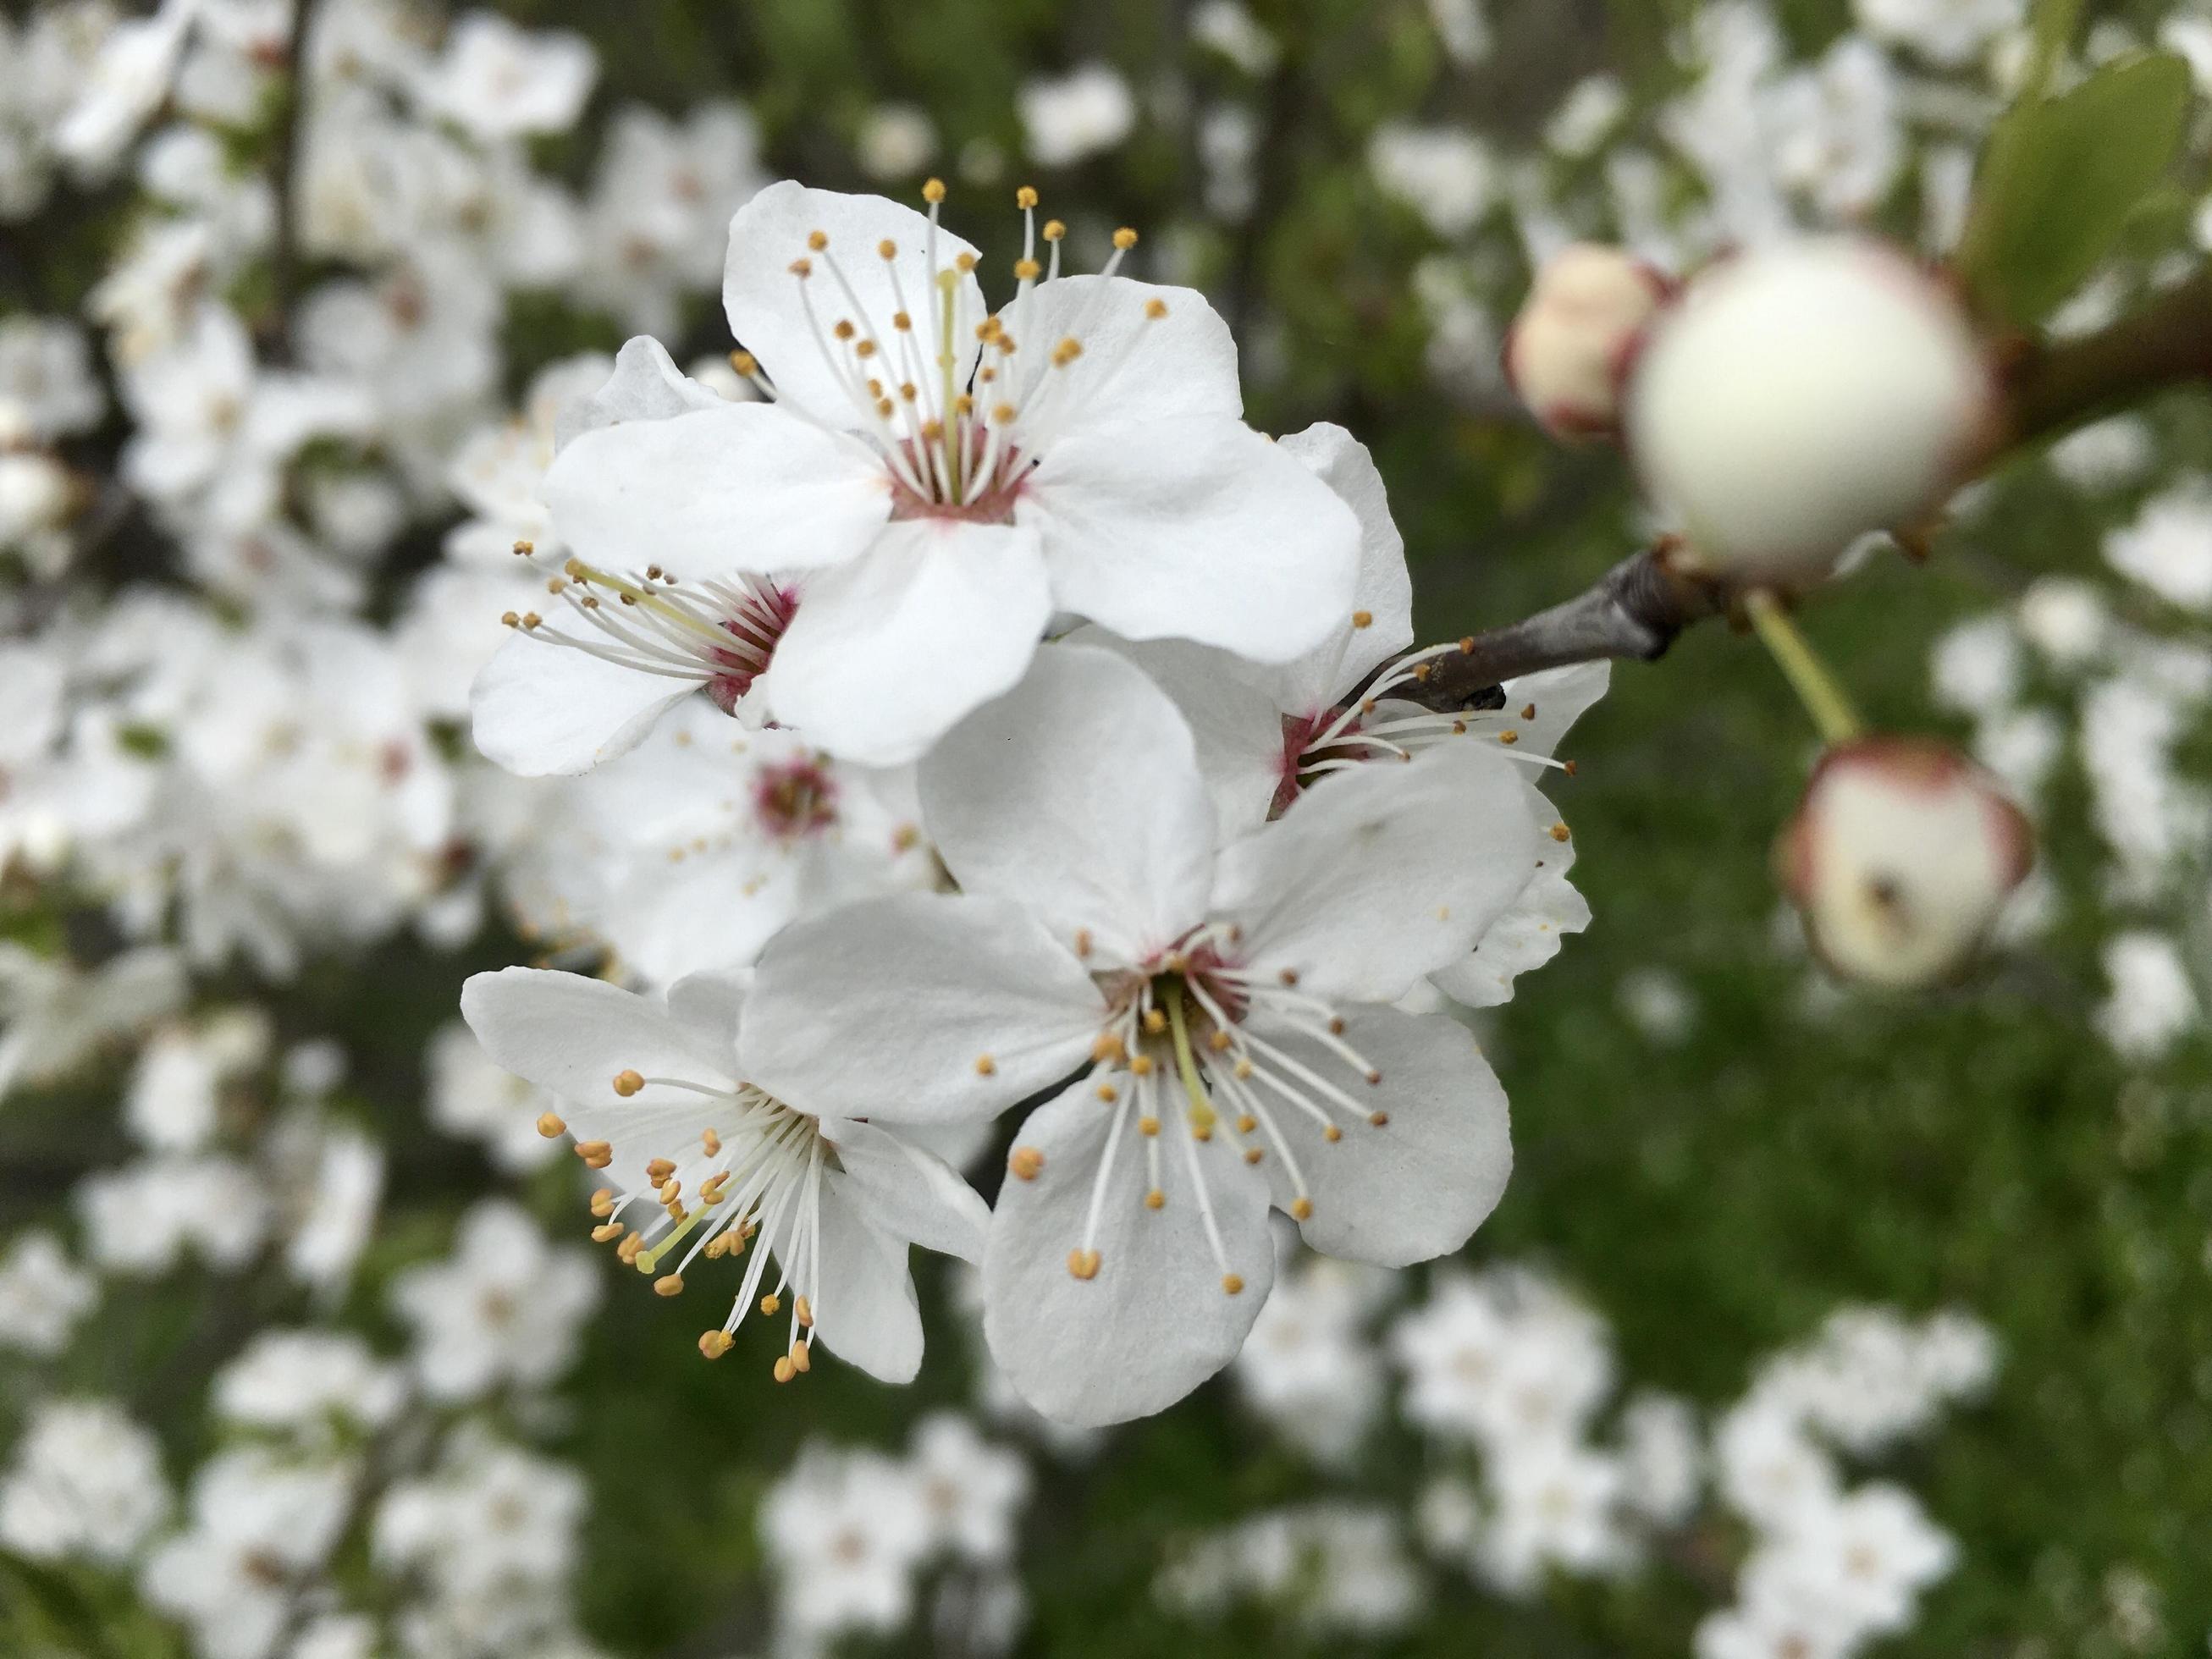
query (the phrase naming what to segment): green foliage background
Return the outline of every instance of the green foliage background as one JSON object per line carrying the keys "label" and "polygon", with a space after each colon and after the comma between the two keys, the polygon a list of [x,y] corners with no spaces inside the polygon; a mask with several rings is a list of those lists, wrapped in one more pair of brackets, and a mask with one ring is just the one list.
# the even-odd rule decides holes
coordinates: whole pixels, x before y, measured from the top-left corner
{"label": "green foliage background", "polygon": [[[1999,1333],[2006,1360],[1990,1403],[1954,1418],[1898,1469],[1965,1553],[1897,1655],[2117,1655],[2103,1584],[2114,1568],[2136,1568],[2161,1589],[2171,1631],[2212,1628],[2212,1069],[2201,1046],[2155,1076],[2130,1076],[2089,1027],[2106,931],[2080,784],[2060,787],[2045,831],[2064,909],[2049,938],[1953,994],[1905,1003],[1858,999],[1808,1015],[1806,969],[1773,945],[1766,847],[1801,782],[1811,735],[1772,668],[1747,641],[1706,628],[1656,665],[1625,665],[1574,742],[1581,775],[1557,787],[1597,921],[1501,1013],[1492,1048],[1514,1103],[1517,1170],[1470,1258],[1533,1260],[1557,1269],[1613,1323],[1626,1376],[1720,1407],[1741,1393],[1753,1363],[1850,1300],[1971,1308]],[[1617,455],[1561,452],[1506,413],[1468,413],[1431,385],[1409,270],[1431,244],[1419,220],[1368,182],[1364,140],[1386,118],[1458,119],[1508,143],[1533,131],[1579,76],[1607,67],[1646,94],[1666,84],[1663,30],[1683,6],[1651,0],[1493,0],[1497,52],[1478,71],[1448,74],[1419,0],[1255,0],[1287,54],[1263,82],[1201,66],[1263,123],[1259,208],[1249,232],[1194,223],[1200,179],[1188,123],[1147,121],[1123,152],[1040,183],[1048,207],[1146,228],[1186,224],[1199,275],[1260,362],[1250,412],[1273,430],[1336,419],[1373,447],[1410,548],[1430,637],[1507,620],[1577,590],[1632,544],[1632,493]],[[571,1393],[592,1405],[563,1445],[592,1479],[586,1622],[616,1651],[709,1658],[758,1642],[765,1626],[752,1510],[805,1436],[894,1442],[923,1404],[965,1402],[964,1334],[931,1287],[933,1361],[913,1391],[885,1391],[836,1365],[781,1391],[751,1368],[700,1364],[690,1321],[625,1283],[615,1285]],[[978,137],[1018,153],[1015,93],[1032,74],[1103,56],[1144,88],[1187,58],[1177,0],[544,0],[504,8],[525,21],[581,28],[603,54],[602,104],[636,96],[677,112],[717,91],[743,94],[762,119],[771,169],[826,186],[862,187],[849,147],[866,112],[889,98],[923,106],[952,154]],[[1293,1640],[1255,1616],[1209,1632],[1168,1621],[1148,1594],[1165,1540],[1312,1491],[1313,1478],[1214,1388],[1073,1469],[1043,1462],[1023,1552],[1035,1610],[1027,1650],[1065,1656],[1237,1654]],[[2045,571],[2090,569],[2102,531],[2134,505],[2087,506],[2027,456],[2009,466],[1990,512],[1944,538],[1929,568],[1885,559],[1813,609],[1807,625],[1879,722],[1941,727],[1925,695],[1930,641]],[[473,1157],[422,1129],[420,1050],[476,966],[398,947],[313,973],[276,1006],[287,1034],[340,1033],[356,1057],[355,1087],[392,1146],[392,1206],[353,1297],[373,1326],[390,1271],[441,1249],[446,1216],[495,1179]],[[1561,1584],[1536,1605],[1513,1608],[1443,1579],[1432,1614],[1390,1652],[1461,1656],[1675,1656],[1724,1590],[1734,1540],[1713,1534],[1622,1587]],[[189,1457],[195,1423],[172,1418],[252,1322],[282,1313],[199,1286],[112,1297],[74,1381],[126,1392]],[[110,1080],[0,1116],[10,1210],[28,1216],[75,1169],[120,1153]],[[1619,1012],[1623,976],[1654,966],[1680,975],[1700,1009],[1686,1043],[1655,1049]],[[562,351],[619,342],[605,320],[526,311],[511,329],[514,381]],[[1360,1467],[1358,1490],[1405,1502],[1424,1471],[1419,1443],[1389,1430]],[[996,259],[1018,228],[1000,191],[956,185],[951,211]],[[2170,457],[2212,465],[2212,410],[2179,398],[2154,411]],[[1795,44],[1811,51],[1847,24],[1844,0],[1780,0]],[[565,1161],[530,1196],[550,1227],[581,1232]],[[727,344],[718,313],[702,307],[676,356]],[[108,1652],[159,1653],[161,1638],[118,1618]]]}

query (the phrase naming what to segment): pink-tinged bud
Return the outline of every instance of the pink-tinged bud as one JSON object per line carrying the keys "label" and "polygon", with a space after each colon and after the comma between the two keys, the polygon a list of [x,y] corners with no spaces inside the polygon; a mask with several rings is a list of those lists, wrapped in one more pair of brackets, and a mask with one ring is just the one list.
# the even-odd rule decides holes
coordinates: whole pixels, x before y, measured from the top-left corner
{"label": "pink-tinged bud", "polygon": [[1843,977],[1893,988],[1922,987],[1954,976],[1983,945],[2006,901],[2033,866],[2033,830],[1994,776],[1948,745],[1926,739],[1881,735],[1841,744],[1823,756],[1777,849],[1778,872],[1820,958]]}
{"label": "pink-tinged bud", "polygon": [[1698,276],[1655,325],[1627,388],[1626,436],[1642,480],[1661,509],[1673,517],[1698,565],[1740,584],[1801,589],[1825,579],[1846,546],[1866,532],[1917,528],[1940,506],[1982,453],[1999,411],[1994,374],[1950,290],[1882,244],[1835,237],[1802,240],[1729,258]]}
{"label": "pink-tinged bud", "polygon": [[1649,264],[1615,247],[1577,243],[1560,251],[1544,264],[1506,339],[1503,362],[1509,382],[1540,424],[1555,437],[1568,442],[1614,435],[1620,428],[1622,382],[1642,343],[1646,329],[1671,292],[1669,281]]}

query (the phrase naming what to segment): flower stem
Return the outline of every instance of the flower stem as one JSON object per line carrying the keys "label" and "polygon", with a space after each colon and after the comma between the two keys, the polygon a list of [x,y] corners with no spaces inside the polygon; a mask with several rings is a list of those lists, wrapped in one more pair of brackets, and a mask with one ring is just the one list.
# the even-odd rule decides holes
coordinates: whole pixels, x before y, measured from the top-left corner
{"label": "flower stem", "polygon": [[1164,981],[1164,992],[1177,1066],[1190,1103],[1190,1120],[1194,1127],[1211,1129],[1217,1115],[1202,1084],[1190,1040],[1181,981],[1170,977]]}
{"label": "flower stem", "polygon": [[1744,606],[1757,633],[1790,683],[1826,743],[1834,744],[1858,737],[1863,726],[1850,699],[1779,601],[1768,591],[1754,591],[1745,597]]}

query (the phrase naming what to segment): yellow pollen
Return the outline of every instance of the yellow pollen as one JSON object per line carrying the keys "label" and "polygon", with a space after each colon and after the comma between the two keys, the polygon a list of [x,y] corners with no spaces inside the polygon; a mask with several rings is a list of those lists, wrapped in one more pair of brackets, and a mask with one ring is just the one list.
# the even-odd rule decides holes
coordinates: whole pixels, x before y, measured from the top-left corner
{"label": "yellow pollen", "polygon": [[1066,228],[1064,222],[1056,219],[1048,221],[1042,228],[1041,234],[1047,242],[1057,242],[1062,240],[1066,234]]}
{"label": "yellow pollen", "polygon": [[1119,1099],[1119,1091],[1110,1083],[1102,1083],[1097,1088],[1096,1096],[1103,1103],[1112,1103]]}
{"label": "yellow pollen", "polygon": [[1256,1165],[1263,1160],[1263,1150],[1256,1146],[1246,1149],[1243,1154],[1243,1159],[1249,1165]]}
{"label": "yellow pollen", "polygon": [[1140,1054],[1130,1059],[1130,1068],[1133,1075],[1142,1077],[1150,1075],[1155,1068],[1153,1060],[1150,1055]]}
{"label": "yellow pollen", "polygon": [[913,325],[910,315],[902,310],[893,313],[892,323],[895,330],[901,332],[910,332]]}
{"label": "yellow pollen", "polygon": [[888,239],[879,241],[877,250],[880,257],[888,261],[895,258],[898,253],[896,243]]}
{"label": "yellow pollen", "polygon": [[1244,1282],[1241,1276],[1232,1273],[1224,1275],[1221,1281],[1222,1288],[1225,1293],[1232,1297],[1240,1294],[1244,1287]]}
{"label": "yellow pollen", "polygon": [[1340,1141],[1342,1135],[1341,1128],[1333,1122],[1324,1127],[1323,1133],[1325,1140],[1332,1144]]}
{"label": "yellow pollen", "polygon": [[1092,1060],[1101,1062],[1115,1062],[1127,1058],[1127,1050],[1120,1037],[1111,1031],[1101,1035],[1094,1042],[1091,1051]]}
{"label": "yellow pollen", "polygon": [[794,1300],[794,1316],[799,1324],[803,1328],[811,1328],[814,1322],[813,1316],[807,1297],[799,1294]]}
{"label": "yellow pollen", "polygon": [[1113,245],[1117,251],[1127,252],[1136,245],[1139,239],[1137,231],[1132,228],[1123,227],[1115,230],[1112,237]]}
{"label": "yellow pollen", "polygon": [[521,626],[526,631],[536,629],[542,623],[542,618],[538,613],[532,611],[523,614],[521,620]]}
{"label": "yellow pollen", "polygon": [[914,402],[918,395],[918,387],[912,381],[902,382],[899,390],[899,395],[904,401]]}
{"label": "yellow pollen", "polygon": [[1498,740],[1502,744],[1511,745],[1518,743],[1520,733],[1516,730],[1508,730],[1499,733]]}
{"label": "yellow pollen", "polygon": [[1066,1260],[1069,1272],[1076,1279],[1087,1281],[1095,1278],[1100,1267],[1101,1261],[1097,1250],[1078,1248],[1070,1251]]}
{"label": "yellow pollen", "polygon": [[1010,1155],[1008,1166],[1011,1173],[1024,1182],[1033,1181],[1042,1172],[1046,1160],[1042,1152],[1032,1146],[1018,1146]]}
{"label": "yellow pollen", "polygon": [[758,372],[758,361],[751,352],[741,349],[734,349],[729,355],[728,361],[732,370],[741,377],[749,379]]}
{"label": "yellow pollen", "polygon": [[702,1357],[710,1361],[718,1359],[729,1352],[733,1344],[733,1339],[726,1332],[717,1329],[702,1333],[698,1340],[698,1348]]}
{"label": "yellow pollen", "polygon": [[565,1122],[555,1113],[549,1111],[540,1115],[536,1122],[536,1127],[540,1135],[548,1139],[556,1138],[564,1133],[566,1128]]}
{"label": "yellow pollen", "polygon": [[1018,188],[1015,193],[1016,204],[1018,210],[1031,210],[1037,206],[1039,199],[1038,192],[1034,187],[1024,185]]}
{"label": "yellow pollen", "polygon": [[1051,360],[1054,367],[1066,367],[1081,356],[1083,349],[1079,342],[1072,337],[1063,338],[1054,349]]}
{"label": "yellow pollen", "polygon": [[1356,629],[1364,629],[1371,626],[1373,622],[1372,611],[1364,609],[1353,611],[1352,624]]}
{"label": "yellow pollen", "polygon": [[643,1234],[634,1232],[621,1242],[617,1249],[617,1259],[625,1265],[633,1265],[645,1247],[645,1239]]}
{"label": "yellow pollen", "polygon": [[1157,1007],[1146,1012],[1142,1021],[1145,1030],[1149,1034],[1157,1035],[1166,1030],[1167,1021],[1164,1013]]}
{"label": "yellow pollen", "polygon": [[993,1056],[988,1054],[978,1055],[975,1062],[975,1069],[979,1075],[987,1076],[994,1075],[997,1070],[996,1062]]}
{"label": "yellow pollen", "polygon": [[642,1089],[645,1082],[641,1073],[633,1069],[625,1069],[616,1075],[612,1081],[613,1089],[618,1096],[627,1098],[634,1096]]}
{"label": "yellow pollen", "polygon": [[829,245],[829,240],[825,232],[817,228],[810,233],[807,239],[807,246],[813,252],[818,252],[825,250]]}
{"label": "yellow pollen", "polygon": [[977,262],[977,256],[971,252],[963,252],[956,257],[955,264],[958,271],[963,274],[972,272]]}
{"label": "yellow pollen", "polygon": [[1257,1119],[1251,1115],[1248,1114],[1238,1116],[1237,1122],[1237,1133],[1249,1134],[1257,1127]]}
{"label": "yellow pollen", "polygon": [[594,1191],[590,1200],[590,1212],[595,1217],[605,1218],[611,1214],[616,1194],[611,1188],[600,1188]]}
{"label": "yellow pollen", "polygon": [[803,258],[793,260],[788,268],[790,272],[803,280],[811,277],[812,269],[811,260]]}
{"label": "yellow pollen", "polygon": [[759,1304],[760,1312],[764,1316],[773,1316],[779,1312],[781,1306],[780,1297],[772,1292],[763,1296]]}
{"label": "yellow pollen", "polygon": [[672,1297],[680,1293],[684,1286],[680,1274],[670,1273],[655,1280],[653,1286],[654,1292],[661,1297]]}
{"label": "yellow pollen", "polygon": [[1525,720],[1533,720],[1536,718],[1537,711],[1536,707],[1533,702],[1524,706],[1521,713],[1521,718]]}
{"label": "yellow pollen", "polygon": [[963,416],[972,415],[975,406],[974,399],[971,396],[963,393],[955,399],[954,410],[955,415]]}
{"label": "yellow pollen", "polygon": [[1550,830],[1549,834],[1555,842],[1563,843],[1569,840],[1571,832],[1564,821],[1555,822]]}
{"label": "yellow pollen", "polygon": [[1147,301],[1145,309],[1146,317],[1151,320],[1160,320],[1169,315],[1169,307],[1164,301],[1154,297]]}
{"label": "yellow pollen", "polygon": [[858,342],[854,348],[856,356],[864,359],[871,358],[875,355],[877,348],[874,341],[864,339]]}
{"label": "yellow pollen", "polygon": [[517,539],[513,545],[512,551],[515,556],[526,557],[529,556],[535,552],[534,544],[527,539]]}
{"label": "yellow pollen", "polygon": [[857,331],[854,325],[848,319],[841,319],[833,325],[833,334],[839,341],[848,341],[854,338]]}
{"label": "yellow pollen", "polygon": [[1194,1120],[1191,1125],[1193,1138],[1202,1143],[1209,1143],[1212,1137],[1212,1126],[1211,1122],[1196,1118],[1194,1114]]}
{"label": "yellow pollen", "polygon": [[1033,281],[1041,276],[1042,267],[1035,258],[1025,258],[1016,261],[1013,267],[1013,273],[1018,281]]}
{"label": "yellow pollen", "polygon": [[[994,405],[990,412],[990,418],[994,423],[1003,426],[1009,424],[1015,419],[1017,412],[1013,404],[1002,402]],[[1088,933],[1079,935],[1079,956],[1088,954]]]}
{"label": "yellow pollen", "polygon": [[1148,1137],[1157,1136],[1160,1129],[1160,1121],[1156,1116],[1146,1115],[1139,1119],[1139,1127],[1141,1133]]}
{"label": "yellow pollen", "polygon": [[501,618],[503,624],[510,629],[520,627],[520,614],[511,610],[503,613]]}
{"label": "yellow pollen", "polygon": [[804,1374],[811,1369],[811,1359],[808,1344],[803,1340],[793,1341],[788,1355],[788,1359],[795,1372]]}
{"label": "yellow pollen", "polygon": [[1233,1069],[1235,1076],[1240,1080],[1249,1079],[1254,1073],[1254,1066],[1249,1058],[1239,1058]]}
{"label": "yellow pollen", "polygon": [[927,180],[922,187],[922,194],[925,201],[932,204],[939,204],[945,198],[946,187],[942,179],[933,177]]}
{"label": "yellow pollen", "polygon": [[603,1169],[611,1163],[612,1154],[611,1144],[604,1139],[577,1143],[574,1150],[580,1159],[590,1168]]}
{"label": "yellow pollen", "polygon": [[1233,1040],[1228,1031],[1217,1027],[1208,1036],[1208,1045],[1214,1052],[1224,1052],[1231,1047]]}
{"label": "yellow pollen", "polygon": [[1148,1191],[1146,1195],[1145,1203],[1148,1208],[1156,1211],[1163,1209],[1165,1200],[1165,1194],[1162,1190],[1155,1188]]}
{"label": "yellow pollen", "polygon": [[[716,1260],[732,1253],[733,1235],[726,1232],[715,1235],[703,1249],[702,1253],[707,1259]],[[743,1248],[742,1240],[738,1240],[734,1248],[741,1252]]]}
{"label": "yellow pollen", "polygon": [[704,1130],[702,1136],[702,1147],[707,1156],[711,1158],[719,1154],[722,1146],[721,1140],[714,1128],[710,1126]]}
{"label": "yellow pollen", "polygon": [[1368,1121],[1372,1127],[1384,1127],[1390,1121],[1388,1112],[1378,1110],[1370,1114]]}
{"label": "yellow pollen", "polygon": [[674,1171],[677,1167],[672,1161],[664,1158],[657,1158],[651,1160],[646,1167],[646,1172],[649,1182],[657,1186],[666,1180]]}
{"label": "yellow pollen", "polygon": [[773,1379],[779,1384],[789,1382],[796,1374],[796,1368],[787,1356],[778,1357],[772,1368]]}
{"label": "yellow pollen", "polygon": [[1313,1213],[1313,1206],[1310,1199],[1301,1195],[1292,1202],[1289,1212],[1294,1219],[1302,1222],[1310,1218]]}
{"label": "yellow pollen", "polygon": [[629,1230],[623,1223],[611,1221],[592,1229],[589,1236],[593,1242],[604,1243],[621,1238]]}

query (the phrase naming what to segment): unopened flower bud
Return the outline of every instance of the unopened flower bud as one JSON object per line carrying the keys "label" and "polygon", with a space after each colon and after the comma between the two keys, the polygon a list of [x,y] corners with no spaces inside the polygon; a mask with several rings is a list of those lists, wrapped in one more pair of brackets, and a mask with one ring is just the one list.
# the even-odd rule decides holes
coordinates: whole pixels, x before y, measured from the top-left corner
{"label": "unopened flower bud", "polygon": [[2027,820],[1993,775],[1951,747],[1931,740],[1887,736],[1856,739],[1829,750],[1816,768],[1797,812],[1777,846],[1778,873],[1818,956],[1844,977],[1894,988],[1925,986],[1954,976],[1971,961],[2033,863],[2033,833]]}
{"label": "unopened flower bud", "polygon": [[1731,258],[1696,278],[1654,325],[1627,387],[1626,433],[1638,470],[1657,505],[1677,520],[1691,557],[1703,568],[1746,584],[1799,588],[1825,579],[1844,549],[1863,532],[1913,528],[1941,505],[1985,446],[1997,409],[1992,372],[1960,307],[1943,286],[1878,242],[1842,238],[1808,240]]}
{"label": "unopened flower bud", "polygon": [[1549,433],[1565,441],[1613,435],[1620,425],[1623,380],[1644,338],[1646,328],[1671,293],[1669,281],[1651,266],[1616,247],[1576,243],[1557,252],[1543,265],[1508,336],[1504,354],[1504,371],[1516,392]]}

